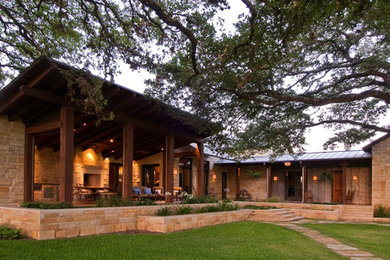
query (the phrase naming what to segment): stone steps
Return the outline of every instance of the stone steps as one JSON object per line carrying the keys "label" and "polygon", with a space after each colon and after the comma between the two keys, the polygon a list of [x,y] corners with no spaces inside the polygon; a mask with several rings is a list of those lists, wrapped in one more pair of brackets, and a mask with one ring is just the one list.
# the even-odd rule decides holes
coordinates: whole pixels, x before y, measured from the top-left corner
{"label": "stone steps", "polygon": [[298,215],[291,211],[287,209],[272,209],[268,210],[253,210],[251,214],[249,215],[248,220],[260,221],[281,222],[297,221],[298,220],[304,219],[305,218],[299,215]]}

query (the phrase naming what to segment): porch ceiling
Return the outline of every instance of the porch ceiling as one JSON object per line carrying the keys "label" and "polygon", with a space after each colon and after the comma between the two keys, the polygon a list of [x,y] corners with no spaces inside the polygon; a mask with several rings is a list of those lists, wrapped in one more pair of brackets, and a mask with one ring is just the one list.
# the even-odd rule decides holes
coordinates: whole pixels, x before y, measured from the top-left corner
{"label": "porch ceiling", "polygon": [[[92,148],[106,156],[114,156],[118,158],[122,156],[122,141],[123,123],[128,122],[134,123],[134,158],[138,159],[160,151],[165,145],[165,135],[174,134],[175,138],[175,147],[201,141],[210,134],[210,125],[205,121],[188,113],[176,109],[138,93],[109,82],[104,82],[102,90],[103,94],[108,101],[107,110],[114,112],[115,116],[114,121],[103,121],[97,127],[96,119],[81,112],[74,103],[67,98],[67,84],[59,71],[73,69],[65,64],[44,57],[38,60],[7,86],[0,91],[0,114],[7,114],[10,121],[21,118],[27,127],[31,127],[59,121],[59,112],[61,105],[71,105],[76,108],[74,129],[75,137],[75,145],[85,149]],[[59,130],[54,130],[37,134],[34,140],[38,148],[49,147],[59,150]]]}

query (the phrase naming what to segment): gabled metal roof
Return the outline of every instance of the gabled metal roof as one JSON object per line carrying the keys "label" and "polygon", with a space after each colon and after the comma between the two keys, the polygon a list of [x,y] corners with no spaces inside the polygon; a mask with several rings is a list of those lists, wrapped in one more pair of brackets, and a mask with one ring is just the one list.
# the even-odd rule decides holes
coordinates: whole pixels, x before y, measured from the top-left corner
{"label": "gabled metal roof", "polygon": [[370,152],[372,151],[372,147],[382,141],[388,138],[389,136],[390,138],[390,133],[389,133],[375,140],[367,145],[363,147],[363,150],[366,152]]}
{"label": "gabled metal roof", "polygon": [[[315,152],[300,154],[286,155],[278,156],[272,160],[270,156],[260,156],[247,159],[239,162],[242,164],[252,164],[263,163],[280,162],[284,162],[291,161],[289,162],[300,161],[322,161],[327,160],[362,159],[369,159],[372,157],[370,153],[359,150],[353,151],[342,151],[320,152]],[[217,162],[217,164],[235,164],[237,161],[226,159],[222,159]]]}

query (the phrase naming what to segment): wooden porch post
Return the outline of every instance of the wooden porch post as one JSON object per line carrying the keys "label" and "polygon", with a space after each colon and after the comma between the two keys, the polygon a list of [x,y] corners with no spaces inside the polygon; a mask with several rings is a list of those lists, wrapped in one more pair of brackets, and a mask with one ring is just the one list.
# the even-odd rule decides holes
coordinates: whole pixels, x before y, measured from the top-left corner
{"label": "wooden porch post", "polygon": [[271,166],[268,166],[267,171],[268,175],[267,182],[267,186],[268,190],[267,194],[268,198],[271,198],[272,194],[272,186],[271,188],[272,180],[272,175]]}
{"label": "wooden porch post", "polygon": [[69,106],[62,106],[60,113],[60,161],[59,165],[60,177],[59,200],[62,201],[72,202],[73,198],[73,166],[74,144],[74,109]]}
{"label": "wooden porch post", "polygon": [[33,199],[33,194],[34,172],[34,139],[33,135],[26,134],[25,137],[25,150],[24,171],[24,201],[27,202],[32,202],[34,198]]}
{"label": "wooden porch post", "polygon": [[240,174],[241,170],[240,165],[237,165],[236,172],[236,199],[238,199],[238,197],[240,190]]}
{"label": "wooden porch post", "polygon": [[164,147],[163,150],[163,156],[162,154],[163,158],[162,163],[163,163],[162,168],[162,174],[163,174],[162,178],[162,182],[161,186],[162,185],[164,189],[164,193],[165,192],[167,185],[167,171],[166,167],[167,162],[166,153],[166,147]]}
{"label": "wooden porch post", "polygon": [[133,191],[132,189],[133,185],[133,153],[134,131],[134,125],[131,123],[126,123],[123,127],[123,178],[122,193],[122,197],[127,200],[131,200]]}
{"label": "wooden porch post", "polygon": [[304,165],[302,164],[302,193],[302,202],[305,203],[306,203],[306,197],[305,195],[307,187],[306,182],[307,176],[306,178],[307,174],[307,169],[306,165]]}
{"label": "wooden porch post", "polygon": [[342,164],[342,185],[341,190],[342,194],[341,198],[342,200],[342,204],[345,204],[346,202],[346,178],[347,172],[346,174],[347,169],[347,165],[346,161],[343,161]]}
{"label": "wooden porch post", "polygon": [[165,191],[171,193],[171,196],[166,196],[166,202],[169,203],[173,202],[173,188],[174,182],[173,178],[174,158],[174,135],[169,135],[167,136],[166,137],[166,148],[165,146],[166,154],[166,179],[167,177]]}
{"label": "wooden porch post", "polygon": [[204,162],[203,158],[204,154],[204,147],[203,143],[197,143],[196,155],[197,163],[197,168],[198,172],[197,179],[197,191],[198,195],[204,195],[205,193],[204,187],[205,187],[204,167]]}

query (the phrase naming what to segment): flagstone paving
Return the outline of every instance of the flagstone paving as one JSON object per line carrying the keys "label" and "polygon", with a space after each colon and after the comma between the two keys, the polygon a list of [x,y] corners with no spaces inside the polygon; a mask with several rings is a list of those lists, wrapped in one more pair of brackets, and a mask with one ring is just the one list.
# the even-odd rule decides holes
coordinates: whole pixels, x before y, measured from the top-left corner
{"label": "flagstone paving", "polygon": [[326,246],[326,247],[343,256],[348,257],[353,260],[380,260],[381,258],[374,257],[371,253],[364,251],[354,247],[349,246],[333,238],[327,236],[315,230],[300,226],[290,223],[274,223],[276,224],[299,232]]}

